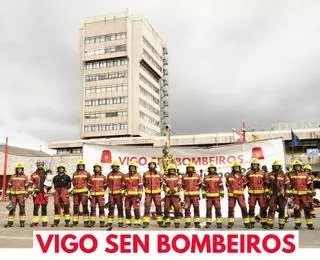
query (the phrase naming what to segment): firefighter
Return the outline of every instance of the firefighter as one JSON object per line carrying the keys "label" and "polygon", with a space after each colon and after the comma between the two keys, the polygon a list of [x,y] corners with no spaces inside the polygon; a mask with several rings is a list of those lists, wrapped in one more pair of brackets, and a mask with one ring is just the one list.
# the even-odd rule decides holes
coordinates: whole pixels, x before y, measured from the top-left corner
{"label": "firefighter", "polygon": [[173,206],[174,214],[174,222],[175,228],[179,228],[180,226],[180,213],[181,209],[180,200],[179,195],[180,197],[181,183],[181,179],[177,174],[176,169],[176,165],[174,164],[169,164],[167,168],[167,174],[164,178],[163,183],[163,190],[165,191],[164,206],[165,228],[170,226],[171,219],[170,216],[171,207]]}
{"label": "firefighter", "polygon": [[76,166],[76,170],[73,174],[72,180],[73,188],[72,192],[73,196],[73,222],[72,226],[77,226],[79,222],[79,216],[80,204],[82,204],[83,214],[84,227],[90,227],[89,222],[88,199],[88,184],[90,180],[90,175],[85,169],[85,162],[82,160],[78,160]]}
{"label": "firefighter", "polygon": [[[314,219],[316,216],[316,214],[313,203],[313,198],[316,194],[316,192],[313,186],[312,187],[309,191],[309,203],[311,211],[311,214]],[[308,164],[303,167],[303,168],[306,173],[310,176],[312,182],[313,184],[313,180],[314,182],[315,177],[312,173],[312,169],[311,165]]]}
{"label": "firefighter", "polygon": [[237,201],[240,207],[243,219],[244,226],[249,229],[249,220],[248,215],[247,208],[244,195],[244,190],[246,186],[247,183],[245,175],[242,174],[241,169],[241,163],[235,160],[231,164],[231,173],[228,174],[226,178],[226,184],[228,191],[228,228],[230,229],[233,227],[234,223],[234,209]]}
{"label": "firefighter", "polygon": [[272,171],[268,175],[267,184],[270,198],[269,202],[268,225],[269,228],[272,229],[274,225],[274,221],[275,213],[278,207],[279,213],[278,221],[279,225],[279,229],[283,229],[285,224],[285,211],[287,200],[288,195],[289,197],[290,191],[290,181],[287,175],[283,172],[282,167],[282,163],[278,160],[274,160],[272,163]]}
{"label": "firefighter", "polygon": [[206,223],[205,228],[209,228],[211,226],[212,220],[212,207],[214,206],[215,210],[216,220],[216,224],[218,228],[222,228],[222,224],[221,203],[220,198],[224,198],[224,191],[222,179],[217,173],[217,166],[213,163],[208,166],[208,173],[204,178],[202,185],[202,198],[206,198]]}
{"label": "firefighter", "polygon": [[132,217],[131,212],[133,206],[135,216],[134,227],[138,228],[141,227],[140,201],[141,201],[142,196],[143,192],[143,183],[142,176],[137,172],[138,166],[139,165],[135,162],[133,161],[129,163],[129,173],[124,175],[124,180],[125,202],[126,225],[126,227],[130,227],[133,221],[132,222]]}
{"label": "firefighter", "polygon": [[89,181],[90,197],[90,204],[91,208],[90,217],[90,227],[94,227],[95,226],[96,214],[96,207],[98,204],[99,212],[99,220],[100,228],[103,228],[105,225],[105,214],[104,210],[105,200],[104,195],[105,197],[105,191],[107,187],[107,178],[102,173],[103,168],[101,164],[100,163],[96,163],[93,167],[93,171],[94,173],[91,177]]}
{"label": "firefighter", "polygon": [[43,160],[39,160],[35,163],[37,168],[35,172],[31,174],[29,181],[29,187],[28,192],[33,195],[33,215],[31,227],[36,226],[38,226],[39,222],[39,209],[41,205],[41,216],[42,226],[46,228],[48,221],[47,213],[48,195],[48,189],[49,188],[45,187],[44,183],[46,179],[46,172],[44,169],[44,162]]}
{"label": "firefighter", "polygon": [[182,187],[184,191],[185,209],[185,228],[189,228],[191,225],[191,213],[190,209],[192,205],[193,206],[194,212],[194,224],[196,228],[200,228],[200,211],[199,206],[201,182],[200,175],[195,172],[195,166],[193,163],[189,162],[186,166],[186,173],[182,178]]}
{"label": "firefighter", "polygon": [[70,221],[70,209],[69,190],[71,187],[72,180],[71,179],[66,173],[66,168],[65,164],[61,163],[60,162],[57,166],[57,170],[58,174],[53,178],[53,185],[55,190],[54,193],[54,222],[51,226],[56,228],[59,224],[61,216],[61,209],[63,209],[63,212],[65,220],[65,227],[69,227]]}
{"label": "firefighter", "polygon": [[158,163],[154,160],[150,160],[152,161],[148,162],[148,166],[149,170],[143,174],[143,183],[145,190],[145,203],[143,223],[143,228],[146,228],[150,223],[150,210],[152,202],[153,201],[155,205],[156,209],[156,219],[159,226],[162,227],[163,225],[163,219],[161,203],[161,195],[162,177],[160,173],[156,170],[157,164]]}
{"label": "firefighter", "polygon": [[17,162],[15,166],[15,174],[11,176],[8,183],[8,187],[7,194],[12,204],[12,208],[10,209],[8,217],[8,221],[5,227],[12,227],[13,223],[14,223],[15,213],[17,204],[19,205],[20,225],[20,227],[24,227],[25,225],[26,216],[25,211],[25,200],[27,197],[28,185],[29,185],[28,181],[28,177],[24,174],[24,166],[21,162]]}
{"label": "firefighter", "polygon": [[308,198],[308,194],[312,188],[312,184],[311,179],[307,173],[303,171],[302,166],[302,162],[298,160],[293,160],[292,165],[293,169],[289,176],[290,180],[293,199],[294,207],[295,229],[300,229],[301,225],[301,208],[303,208],[307,226],[309,230],[313,230],[314,228],[312,221],[311,211]]}
{"label": "firefighter", "polygon": [[123,227],[123,193],[123,174],[120,170],[120,161],[117,160],[112,162],[111,166],[112,170],[107,176],[107,180],[108,196],[109,194],[108,201],[109,209],[107,223],[107,228],[108,228],[112,227],[114,220],[115,205],[116,207],[117,205],[118,217],[118,227]]}
{"label": "firefighter", "polygon": [[263,228],[267,229],[267,207],[265,199],[266,178],[267,176],[264,171],[260,169],[260,163],[257,158],[253,158],[250,163],[251,163],[251,169],[247,172],[246,177],[247,184],[248,188],[249,198],[249,214],[250,228],[254,228],[255,222],[256,221],[255,214],[255,208],[257,201],[260,208],[260,222]]}

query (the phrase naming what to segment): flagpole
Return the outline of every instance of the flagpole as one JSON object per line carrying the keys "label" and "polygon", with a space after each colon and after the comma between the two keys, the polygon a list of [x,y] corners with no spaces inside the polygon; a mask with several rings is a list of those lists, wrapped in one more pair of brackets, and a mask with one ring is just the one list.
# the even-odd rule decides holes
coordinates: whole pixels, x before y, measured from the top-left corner
{"label": "flagpole", "polygon": [[6,179],[7,175],[7,170],[8,154],[8,137],[6,137],[5,150],[4,162],[4,166],[3,173],[4,173],[3,177],[2,194],[2,200],[6,200],[7,181]]}

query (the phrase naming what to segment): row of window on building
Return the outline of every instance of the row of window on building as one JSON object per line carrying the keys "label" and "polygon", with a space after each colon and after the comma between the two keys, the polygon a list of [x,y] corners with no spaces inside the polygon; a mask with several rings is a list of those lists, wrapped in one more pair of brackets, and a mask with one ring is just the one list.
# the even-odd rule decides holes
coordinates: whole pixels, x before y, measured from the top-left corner
{"label": "row of window on building", "polygon": [[121,123],[117,124],[101,124],[85,125],[84,127],[84,131],[87,132],[109,131],[113,131],[126,130],[128,126],[128,125],[124,123]]}
{"label": "row of window on building", "polygon": [[90,74],[85,76],[85,80],[88,82],[93,81],[106,80],[110,79],[123,78],[127,78],[128,76],[128,75],[127,71],[120,71],[118,72],[103,73],[95,74]]}
{"label": "row of window on building", "polygon": [[156,115],[160,116],[160,110],[155,108],[143,99],[141,97],[139,100],[140,105]]}
{"label": "row of window on building", "polygon": [[126,117],[128,114],[127,110],[116,110],[114,111],[105,111],[93,112],[85,113],[85,119],[90,119],[105,118],[122,117]]}
{"label": "row of window on building", "polygon": [[146,90],[141,86],[139,86],[140,92],[147,98],[155,103],[159,105],[160,102],[159,99],[154,96]]}
{"label": "row of window on building", "polygon": [[160,84],[159,83],[160,78],[158,78],[152,73],[144,66],[140,63],[140,66],[141,70],[142,70],[152,78],[156,83],[156,84]]}
{"label": "row of window on building", "polygon": [[90,37],[86,37],[85,40],[85,44],[91,44],[103,42],[113,41],[115,40],[126,39],[126,32],[119,32],[121,33],[117,33],[102,35],[94,36]]}
{"label": "row of window on building", "polygon": [[160,126],[160,122],[149,115],[143,112],[144,111],[139,111],[140,117],[143,120],[149,123],[158,127]]}
{"label": "row of window on building", "polygon": [[120,92],[126,92],[128,89],[128,84],[126,83],[121,83],[119,84],[112,84],[108,85],[96,86],[88,88],[85,90],[86,94],[104,93],[110,92],[111,93],[122,91]]}
{"label": "row of window on building", "polygon": [[91,62],[87,62],[85,66],[85,67],[87,70],[91,69],[95,69],[111,67],[123,66],[128,64],[128,60],[124,58],[120,59],[113,59],[103,60]]}
{"label": "row of window on building", "polygon": [[143,42],[146,46],[149,50],[150,49],[153,54],[160,60],[162,60],[162,57],[157,51],[143,35]]}
{"label": "row of window on building", "polygon": [[157,87],[153,84],[145,77],[140,73],[139,76],[141,81],[145,84],[151,89],[155,92],[159,94],[160,92],[159,88]]}
{"label": "row of window on building", "polygon": [[155,61],[149,53],[144,49],[143,50],[143,55],[145,55],[145,56],[151,63],[152,64],[160,71],[162,72],[162,68],[159,64],[159,63]]}
{"label": "row of window on building", "polygon": [[124,45],[119,45],[105,47],[99,48],[84,49],[86,50],[84,52],[85,56],[99,55],[108,54],[106,53],[122,52],[127,50],[125,43]]}
{"label": "row of window on building", "polygon": [[160,134],[160,132],[154,130],[148,127],[143,124],[139,124],[139,130],[149,135],[154,136],[159,136]]}
{"label": "row of window on building", "polygon": [[85,102],[85,106],[95,106],[106,105],[117,104],[121,104],[128,103],[128,98],[126,97],[113,97],[113,98],[95,99],[86,100]]}

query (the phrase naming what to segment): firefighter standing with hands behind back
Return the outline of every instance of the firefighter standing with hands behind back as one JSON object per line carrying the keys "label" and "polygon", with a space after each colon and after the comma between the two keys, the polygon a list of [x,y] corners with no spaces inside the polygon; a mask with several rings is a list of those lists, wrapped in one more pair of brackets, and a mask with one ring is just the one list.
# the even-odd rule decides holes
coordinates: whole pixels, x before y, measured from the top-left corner
{"label": "firefighter standing with hands behind back", "polygon": [[205,176],[202,185],[202,197],[207,199],[206,200],[206,210],[207,208],[206,217],[206,223],[205,228],[209,228],[211,226],[212,220],[212,209],[213,205],[215,207],[216,223],[218,228],[222,228],[222,224],[221,205],[220,198],[222,197],[223,199],[224,194],[223,183],[221,178],[217,173],[217,166],[214,164],[210,164],[208,167],[208,175]]}
{"label": "firefighter standing with hands behind back", "polygon": [[289,176],[290,180],[293,198],[294,208],[295,225],[295,229],[300,229],[301,225],[301,209],[303,208],[305,216],[307,226],[310,231],[314,229],[312,221],[311,210],[308,198],[308,194],[312,188],[312,184],[311,179],[307,173],[303,171],[302,166],[302,162],[298,160],[294,160],[292,164],[293,169]]}
{"label": "firefighter standing with hands behind back", "polygon": [[141,227],[141,222],[140,217],[141,219],[140,208],[140,202],[142,197],[143,189],[143,183],[142,176],[137,172],[138,166],[137,162],[131,161],[129,164],[129,173],[124,175],[124,180],[125,202],[126,224],[127,227],[131,226],[132,222],[132,219],[131,210],[133,206],[135,218],[134,227],[138,227],[137,228]]}
{"label": "firefighter standing with hands behind back", "polygon": [[76,166],[76,170],[73,174],[72,180],[73,186],[73,192],[72,190],[73,196],[73,226],[77,226],[79,222],[79,218],[80,204],[82,204],[83,213],[84,227],[89,227],[89,222],[88,199],[88,184],[90,180],[90,175],[85,169],[85,162],[82,160],[78,160]]}
{"label": "firefighter standing with hands behind back", "polygon": [[96,214],[96,208],[98,203],[99,213],[99,220],[100,228],[103,228],[105,225],[105,211],[104,213],[105,198],[104,198],[106,187],[107,189],[107,178],[102,173],[103,166],[99,163],[95,163],[93,167],[94,174],[91,177],[89,182],[90,196],[90,204],[91,208],[90,217],[90,227],[94,227],[95,226]]}
{"label": "firefighter standing with hands behind back", "polygon": [[185,211],[185,228],[189,228],[191,225],[191,213],[190,209],[192,205],[193,206],[194,212],[194,224],[196,228],[200,228],[200,212],[199,205],[201,182],[200,175],[195,172],[195,166],[193,163],[189,162],[186,166],[186,173],[182,178],[182,187],[184,191]]}
{"label": "firefighter standing with hands behind back", "polygon": [[[311,214],[314,219],[316,216],[316,214],[313,203],[313,197],[316,196],[316,191],[313,187],[313,184],[312,187],[309,191],[308,195],[309,199],[309,203],[311,211]],[[303,167],[303,168],[306,173],[310,176],[312,184],[315,177],[313,174],[312,176],[312,169],[311,165],[308,164]]]}
{"label": "firefighter standing with hands behind back", "polygon": [[232,172],[228,174],[227,178],[226,179],[226,184],[228,191],[228,228],[230,229],[233,227],[234,223],[234,209],[237,201],[240,207],[245,228],[249,228],[249,221],[247,209],[244,194],[244,190],[246,186],[247,182],[246,178],[242,173],[241,167],[241,163],[235,160],[231,165]]}
{"label": "firefighter standing with hands behind back", "polygon": [[28,178],[27,177],[24,173],[24,166],[21,162],[17,162],[15,166],[15,174],[10,177],[8,184],[8,188],[7,193],[10,201],[12,205],[12,207],[9,212],[7,225],[6,223],[5,228],[9,227],[13,227],[12,226],[14,222],[15,214],[17,204],[19,205],[20,225],[20,227],[24,227],[25,225],[26,216],[25,211],[25,200],[27,197]]}
{"label": "firefighter standing with hands behind back", "polygon": [[174,164],[169,164],[167,168],[167,174],[164,179],[163,182],[163,189],[165,193],[164,204],[164,209],[165,223],[164,227],[169,227],[171,222],[170,215],[171,206],[173,206],[174,210],[174,218],[175,216],[174,222],[175,228],[179,228],[180,224],[180,214],[181,209],[180,200],[179,195],[180,197],[181,183],[181,178],[177,175],[176,170],[176,165]]}

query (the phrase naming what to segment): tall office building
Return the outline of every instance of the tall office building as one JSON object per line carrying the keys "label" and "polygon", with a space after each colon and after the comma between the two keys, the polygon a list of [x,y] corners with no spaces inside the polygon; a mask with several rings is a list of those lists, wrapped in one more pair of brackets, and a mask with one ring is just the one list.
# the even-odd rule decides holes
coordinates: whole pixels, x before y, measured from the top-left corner
{"label": "tall office building", "polygon": [[81,73],[82,77],[81,138],[88,138],[130,136],[158,136],[164,133],[164,127],[168,122],[168,108],[167,51],[160,37],[144,18],[123,13],[114,15],[109,15],[85,20],[80,29]]}

